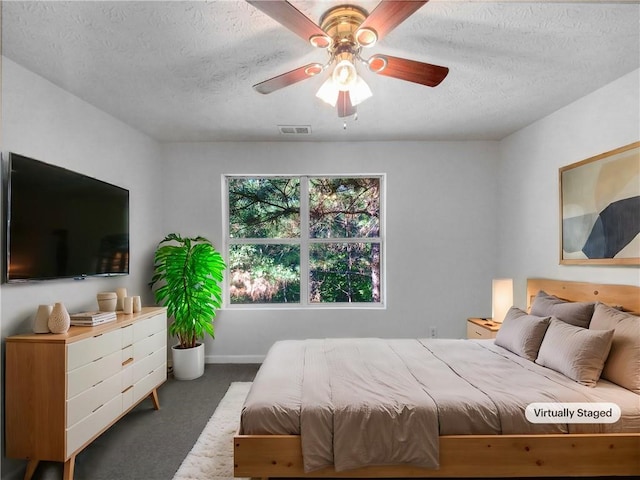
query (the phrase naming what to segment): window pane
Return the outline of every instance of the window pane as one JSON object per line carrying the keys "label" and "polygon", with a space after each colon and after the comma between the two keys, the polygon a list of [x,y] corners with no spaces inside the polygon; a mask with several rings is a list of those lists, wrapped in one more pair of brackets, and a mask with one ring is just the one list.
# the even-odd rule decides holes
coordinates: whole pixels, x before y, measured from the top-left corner
{"label": "window pane", "polygon": [[300,303],[300,249],[298,245],[283,245],[279,244],[259,245],[243,245],[229,245],[230,300],[232,304],[277,303]]}
{"label": "window pane", "polygon": [[309,188],[309,198],[310,238],[334,238],[379,237],[380,197],[380,178],[311,178]]}
{"label": "window pane", "polygon": [[380,302],[380,243],[330,243],[328,244],[314,244],[310,246],[310,302],[314,303],[327,302]]}
{"label": "window pane", "polygon": [[298,238],[300,234],[300,182],[298,178],[229,178],[229,233],[231,238]]}

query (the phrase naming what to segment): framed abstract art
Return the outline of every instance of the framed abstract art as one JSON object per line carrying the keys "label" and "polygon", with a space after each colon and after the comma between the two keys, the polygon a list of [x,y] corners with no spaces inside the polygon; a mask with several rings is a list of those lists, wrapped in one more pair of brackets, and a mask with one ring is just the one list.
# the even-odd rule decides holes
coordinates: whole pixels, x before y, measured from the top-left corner
{"label": "framed abstract art", "polygon": [[584,160],[559,169],[560,199],[560,264],[611,265],[640,265],[640,142],[636,142]]}

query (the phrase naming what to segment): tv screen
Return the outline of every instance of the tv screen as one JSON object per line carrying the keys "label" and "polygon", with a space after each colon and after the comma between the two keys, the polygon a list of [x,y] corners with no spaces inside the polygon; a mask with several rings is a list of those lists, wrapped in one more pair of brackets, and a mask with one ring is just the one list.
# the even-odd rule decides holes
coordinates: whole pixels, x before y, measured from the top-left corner
{"label": "tv screen", "polygon": [[68,170],[10,152],[9,157],[6,208],[6,242],[5,281],[10,282],[104,275],[104,276],[129,274],[129,193],[126,189]]}

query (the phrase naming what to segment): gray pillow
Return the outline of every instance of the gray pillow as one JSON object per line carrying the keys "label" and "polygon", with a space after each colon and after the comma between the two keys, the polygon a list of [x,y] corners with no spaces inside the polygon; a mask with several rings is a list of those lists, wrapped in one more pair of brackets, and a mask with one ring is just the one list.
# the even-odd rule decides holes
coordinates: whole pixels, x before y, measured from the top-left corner
{"label": "gray pillow", "polygon": [[494,343],[518,355],[533,362],[537,357],[540,346],[550,321],[550,317],[538,317],[533,315],[529,315],[517,307],[512,307],[507,313],[503,322],[496,336]]}
{"label": "gray pillow", "polygon": [[536,296],[532,302],[530,314],[541,317],[552,316],[569,324],[581,327],[588,328],[593,314],[595,302],[570,302],[549,294],[541,290]]}
{"label": "gray pillow", "polygon": [[614,329],[611,350],[604,366],[601,377],[630,390],[640,395],[640,317],[621,311],[598,302],[595,307],[593,318],[590,325],[590,330],[603,330]]}
{"label": "gray pillow", "polygon": [[611,347],[614,330],[592,330],[574,326],[556,319],[552,318],[543,340],[535,363],[539,364],[559,372],[572,379],[584,385],[594,387],[599,378]]}

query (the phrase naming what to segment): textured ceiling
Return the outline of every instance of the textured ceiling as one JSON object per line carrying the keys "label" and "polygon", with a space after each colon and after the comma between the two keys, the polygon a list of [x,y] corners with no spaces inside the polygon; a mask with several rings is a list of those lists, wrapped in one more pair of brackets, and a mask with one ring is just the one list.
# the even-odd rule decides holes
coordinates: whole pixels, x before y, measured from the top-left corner
{"label": "textured ceiling", "polygon": [[[640,7],[639,3],[575,2],[570,3],[461,1],[432,0],[363,55],[383,53],[450,67],[450,74],[439,87],[430,88],[359,70],[375,94],[358,107],[358,120],[347,119],[347,130],[333,109],[314,97],[324,78],[315,77],[265,96],[255,92],[251,85],[311,62],[326,62],[326,55],[242,0],[212,1],[68,1],[2,1],[3,53],[9,58],[159,141],[284,140],[276,125],[310,125],[313,134],[294,138],[311,141],[348,140],[448,140],[499,139],[616,79],[640,67]],[[290,0],[299,9],[317,23],[323,11],[340,2]],[[378,1],[353,1],[371,12]]]}

